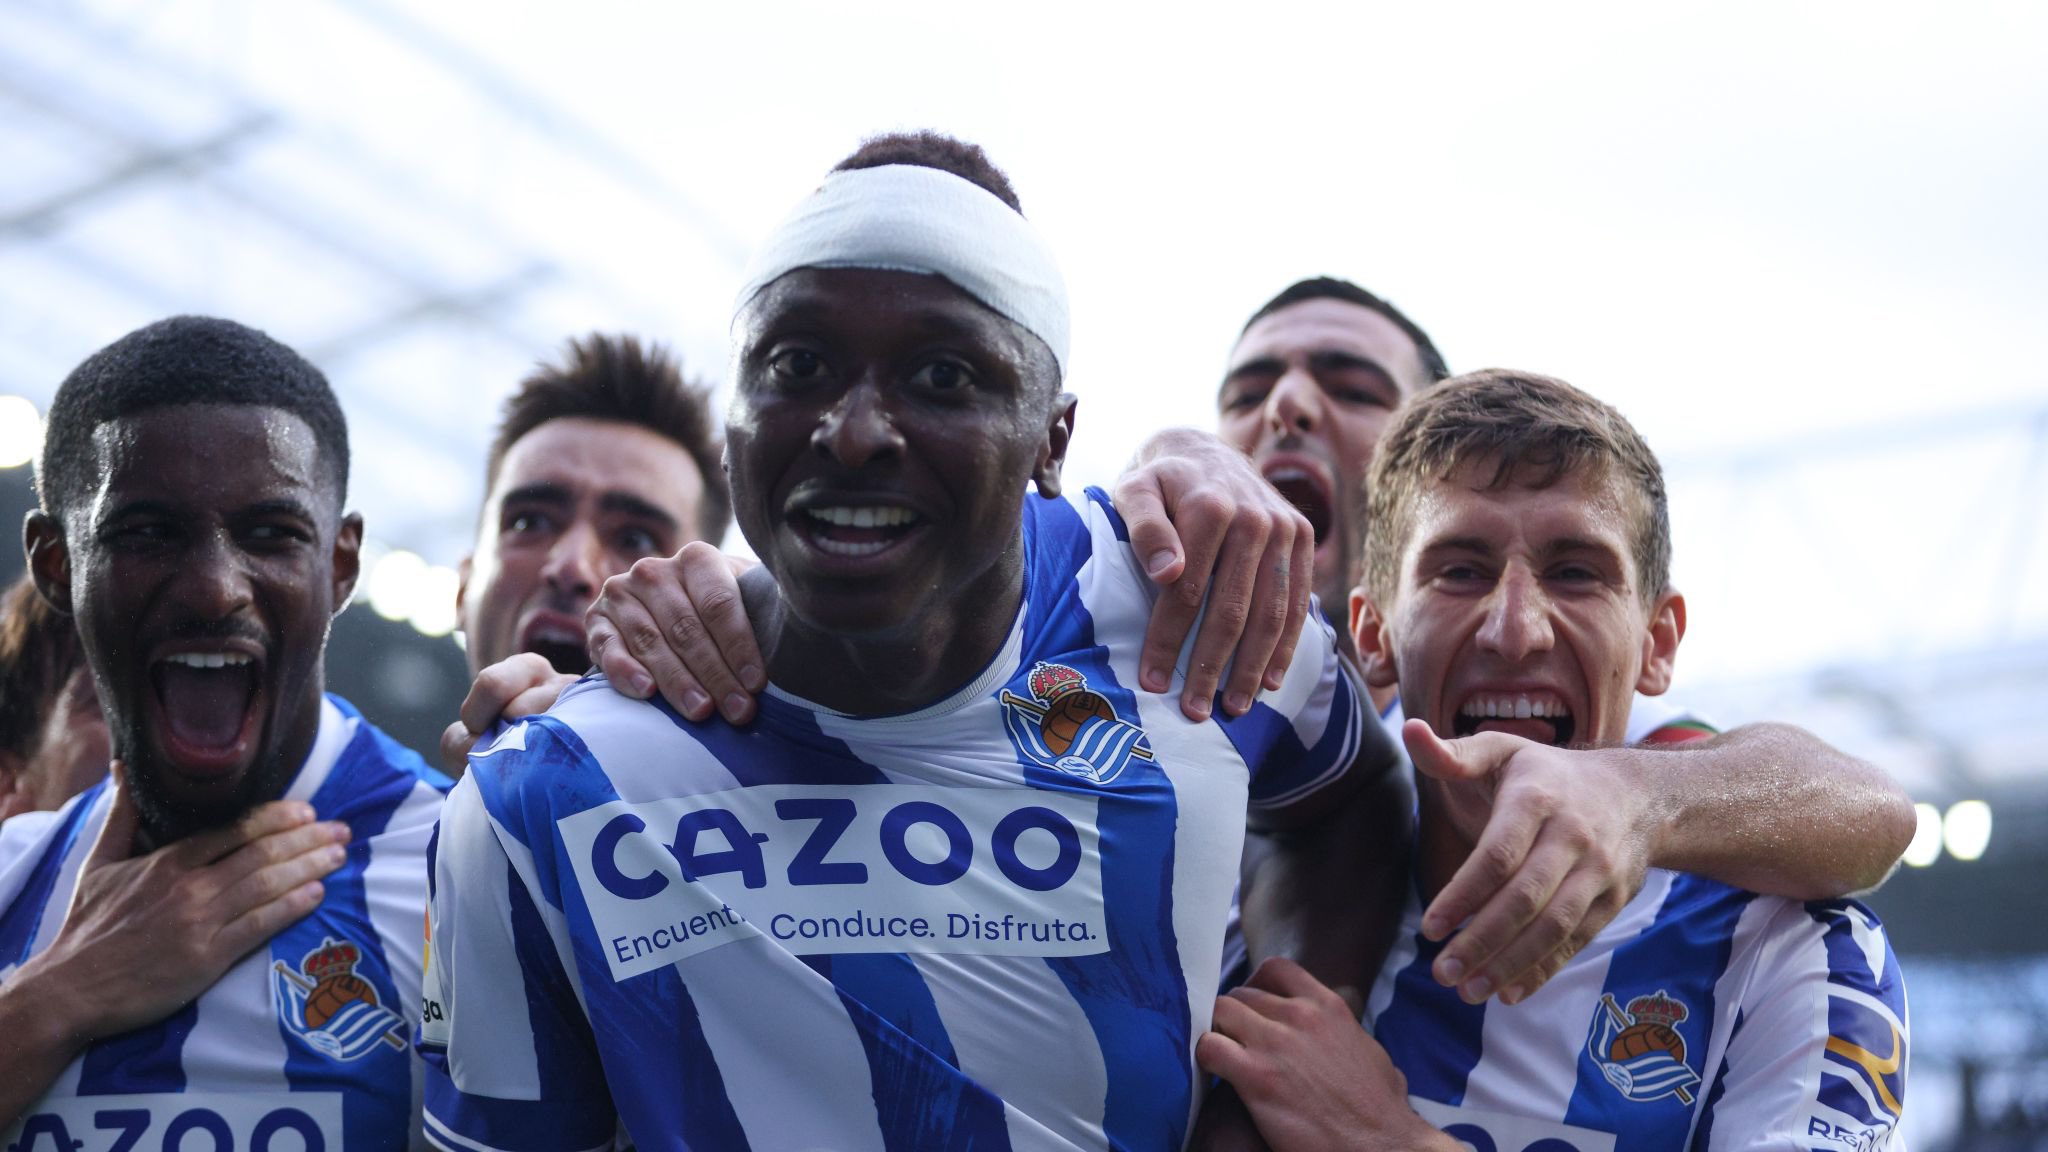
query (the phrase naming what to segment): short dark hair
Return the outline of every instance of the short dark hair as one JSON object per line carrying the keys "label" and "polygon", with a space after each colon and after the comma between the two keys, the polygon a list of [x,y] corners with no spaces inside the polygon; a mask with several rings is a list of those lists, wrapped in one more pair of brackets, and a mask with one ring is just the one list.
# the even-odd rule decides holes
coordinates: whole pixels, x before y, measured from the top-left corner
{"label": "short dark hair", "polygon": [[1617,410],[1561,380],[1531,373],[1489,368],[1457,377],[1410,399],[1397,412],[1378,444],[1367,482],[1368,510],[1364,560],[1368,589],[1383,607],[1391,604],[1412,525],[1408,522],[1423,488],[1447,480],[1464,467],[1490,468],[1485,490],[1499,490],[1519,483],[1544,489],[1577,472],[1614,482],[1619,493],[1637,503],[1630,541],[1642,601],[1648,606],[1667,590],[1670,578],[1671,546],[1667,492],[1658,459],[1641,436]]}
{"label": "short dark hair", "polygon": [[312,430],[321,460],[333,481],[337,509],[345,497],[349,468],[349,443],[343,413],[323,373],[294,350],[256,329],[226,319],[186,315],[167,318],[129,333],[86,358],[61,384],[50,407],[37,472],[37,488],[44,511],[59,519],[95,483],[98,466],[93,438],[100,425],[140,412],[171,406],[222,404],[275,408],[298,416]]}
{"label": "short dark hair", "polygon": [[1244,325],[1241,335],[1262,319],[1292,305],[1315,299],[1334,299],[1362,306],[1383,316],[1402,330],[1417,347],[1423,367],[1431,383],[1442,381],[1450,376],[1445,360],[1427,333],[1389,302],[1349,281],[1333,277],[1319,276],[1292,283],[1257,310]]}
{"label": "short dark hair", "polygon": [[661,344],[646,345],[633,336],[594,333],[568,341],[562,363],[540,362],[504,404],[500,426],[489,451],[485,491],[494,486],[506,455],[517,441],[547,421],[572,417],[614,421],[644,427],[675,442],[689,454],[703,480],[697,526],[708,541],[719,541],[731,520],[730,494],[722,464],[722,443],[711,411],[709,386],[683,378],[677,359]]}
{"label": "short dark hair", "polygon": [[0,595],[0,752],[9,752],[25,760],[33,756],[50,707],[77,669],[85,663],[83,649],[71,618],[55,609],[38,593],[31,576],[25,574]]}
{"label": "short dark hair", "polygon": [[834,166],[833,171],[847,171],[893,165],[914,165],[944,171],[968,181],[991,193],[1021,215],[1022,211],[1020,200],[1005,173],[997,167],[980,146],[931,130],[880,134],[865,139],[856,150]]}

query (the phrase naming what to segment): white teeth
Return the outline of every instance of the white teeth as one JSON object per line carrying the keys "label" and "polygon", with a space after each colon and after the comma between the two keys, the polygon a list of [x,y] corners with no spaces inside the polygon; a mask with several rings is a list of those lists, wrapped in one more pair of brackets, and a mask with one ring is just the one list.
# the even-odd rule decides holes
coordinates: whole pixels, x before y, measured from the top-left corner
{"label": "white teeth", "polygon": [[889,546],[885,541],[856,542],[845,542],[819,538],[815,543],[820,550],[832,555],[850,557],[860,557],[874,554]]}
{"label": "white teeth", "polygon": [[238,667],[250,664],[251,658],[245,654],[213,652],[214,653],[176,653],[165,658],[167,662],[202,669],[215,669],[232,666]]}
{"label": "white teeth", "polygon": [[1550,719],[1570,716],[1570,709],[1560,700],[1544,695],[1533,696],[1526,694],[1487,694],[1475,695],[1464,702],[1459,709],[1459,715],[1479,719]]}
{"label": "white teeth", "polygon": [[844,507],[832,506],[811,508],[806,510],[811,517],[837,526],[861,528],[892,527],[910,524],[916,517],[910,509],[896,506],[876,506]]}

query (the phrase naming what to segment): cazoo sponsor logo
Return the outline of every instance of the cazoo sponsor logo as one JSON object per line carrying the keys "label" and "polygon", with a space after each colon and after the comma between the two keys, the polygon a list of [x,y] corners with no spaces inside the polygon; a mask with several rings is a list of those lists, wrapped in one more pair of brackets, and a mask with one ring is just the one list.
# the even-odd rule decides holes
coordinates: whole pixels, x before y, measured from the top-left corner
{"label": "cazoo sponsor logo", "polygon": [[737,939],[766,934],[794,953],[911,952],[1068,956],[1106,952],[1096,802],[1092,797],[1017,788],[965,789],[888,784],[849,786],[765,786],[639,803],[615,801],[563,819],[558,826],[615,980],[625,979]]}

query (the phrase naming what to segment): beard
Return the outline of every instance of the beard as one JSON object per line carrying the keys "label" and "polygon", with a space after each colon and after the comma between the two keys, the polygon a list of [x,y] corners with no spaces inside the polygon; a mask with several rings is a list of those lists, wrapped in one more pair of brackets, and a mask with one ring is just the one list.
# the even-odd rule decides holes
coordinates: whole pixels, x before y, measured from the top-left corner
{"label": "beard", "polygon": [[121,754],[140,825],[140,836],[151,850],[203,832],[232,824],[261,803],[279,796],[292,770],[279,762],[284,758],[267,751],[232,787],[224,792],[200,799],[176,796],[166,784],[168,769],[140,750],[140,741],[129,741],[133,752]]}

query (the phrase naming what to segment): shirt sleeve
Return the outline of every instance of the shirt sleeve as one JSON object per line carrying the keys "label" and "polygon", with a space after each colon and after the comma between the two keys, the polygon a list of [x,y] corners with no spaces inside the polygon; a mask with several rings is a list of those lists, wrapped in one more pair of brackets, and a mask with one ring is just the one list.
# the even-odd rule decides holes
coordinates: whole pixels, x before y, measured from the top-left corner
{"label": "shirt sleeve", "polygon": [[1343,778],[1358,755],[1367,718],[1363,693],[1339,652],[1334,633],[1313,601],[1282,687],[1260,695],[1247,715],[1234,718],[1217,713],[1218,720],[1251,769],[1249,807],[1257,812],[1287,808]]}
{"label": "shirt sleeve", "polygon": [[1883,928],[1874,913],[1851,900],[1787,904],[1765,944],[1732,1036],[1705,1107],[1694,1146],[1710,1152],[1764,1150],[1839,1152],[1844,1148],[1904,1151],[1898,1131],[1908,1071],[1909,1034],[1904,984]]}
{"label": "shirt sleeve", "polygon": [[609,1148],[617,1123],[585,1016],[565,966],[566,948],[543,914],[544,905],[514,863],[526,851],[492,819],[472,771],[451,792],[428,857],[431,881],[418,1048],[426,1066],[425,1133],[434,1146],[454,1152],[522,1152],[526,1150]]}

